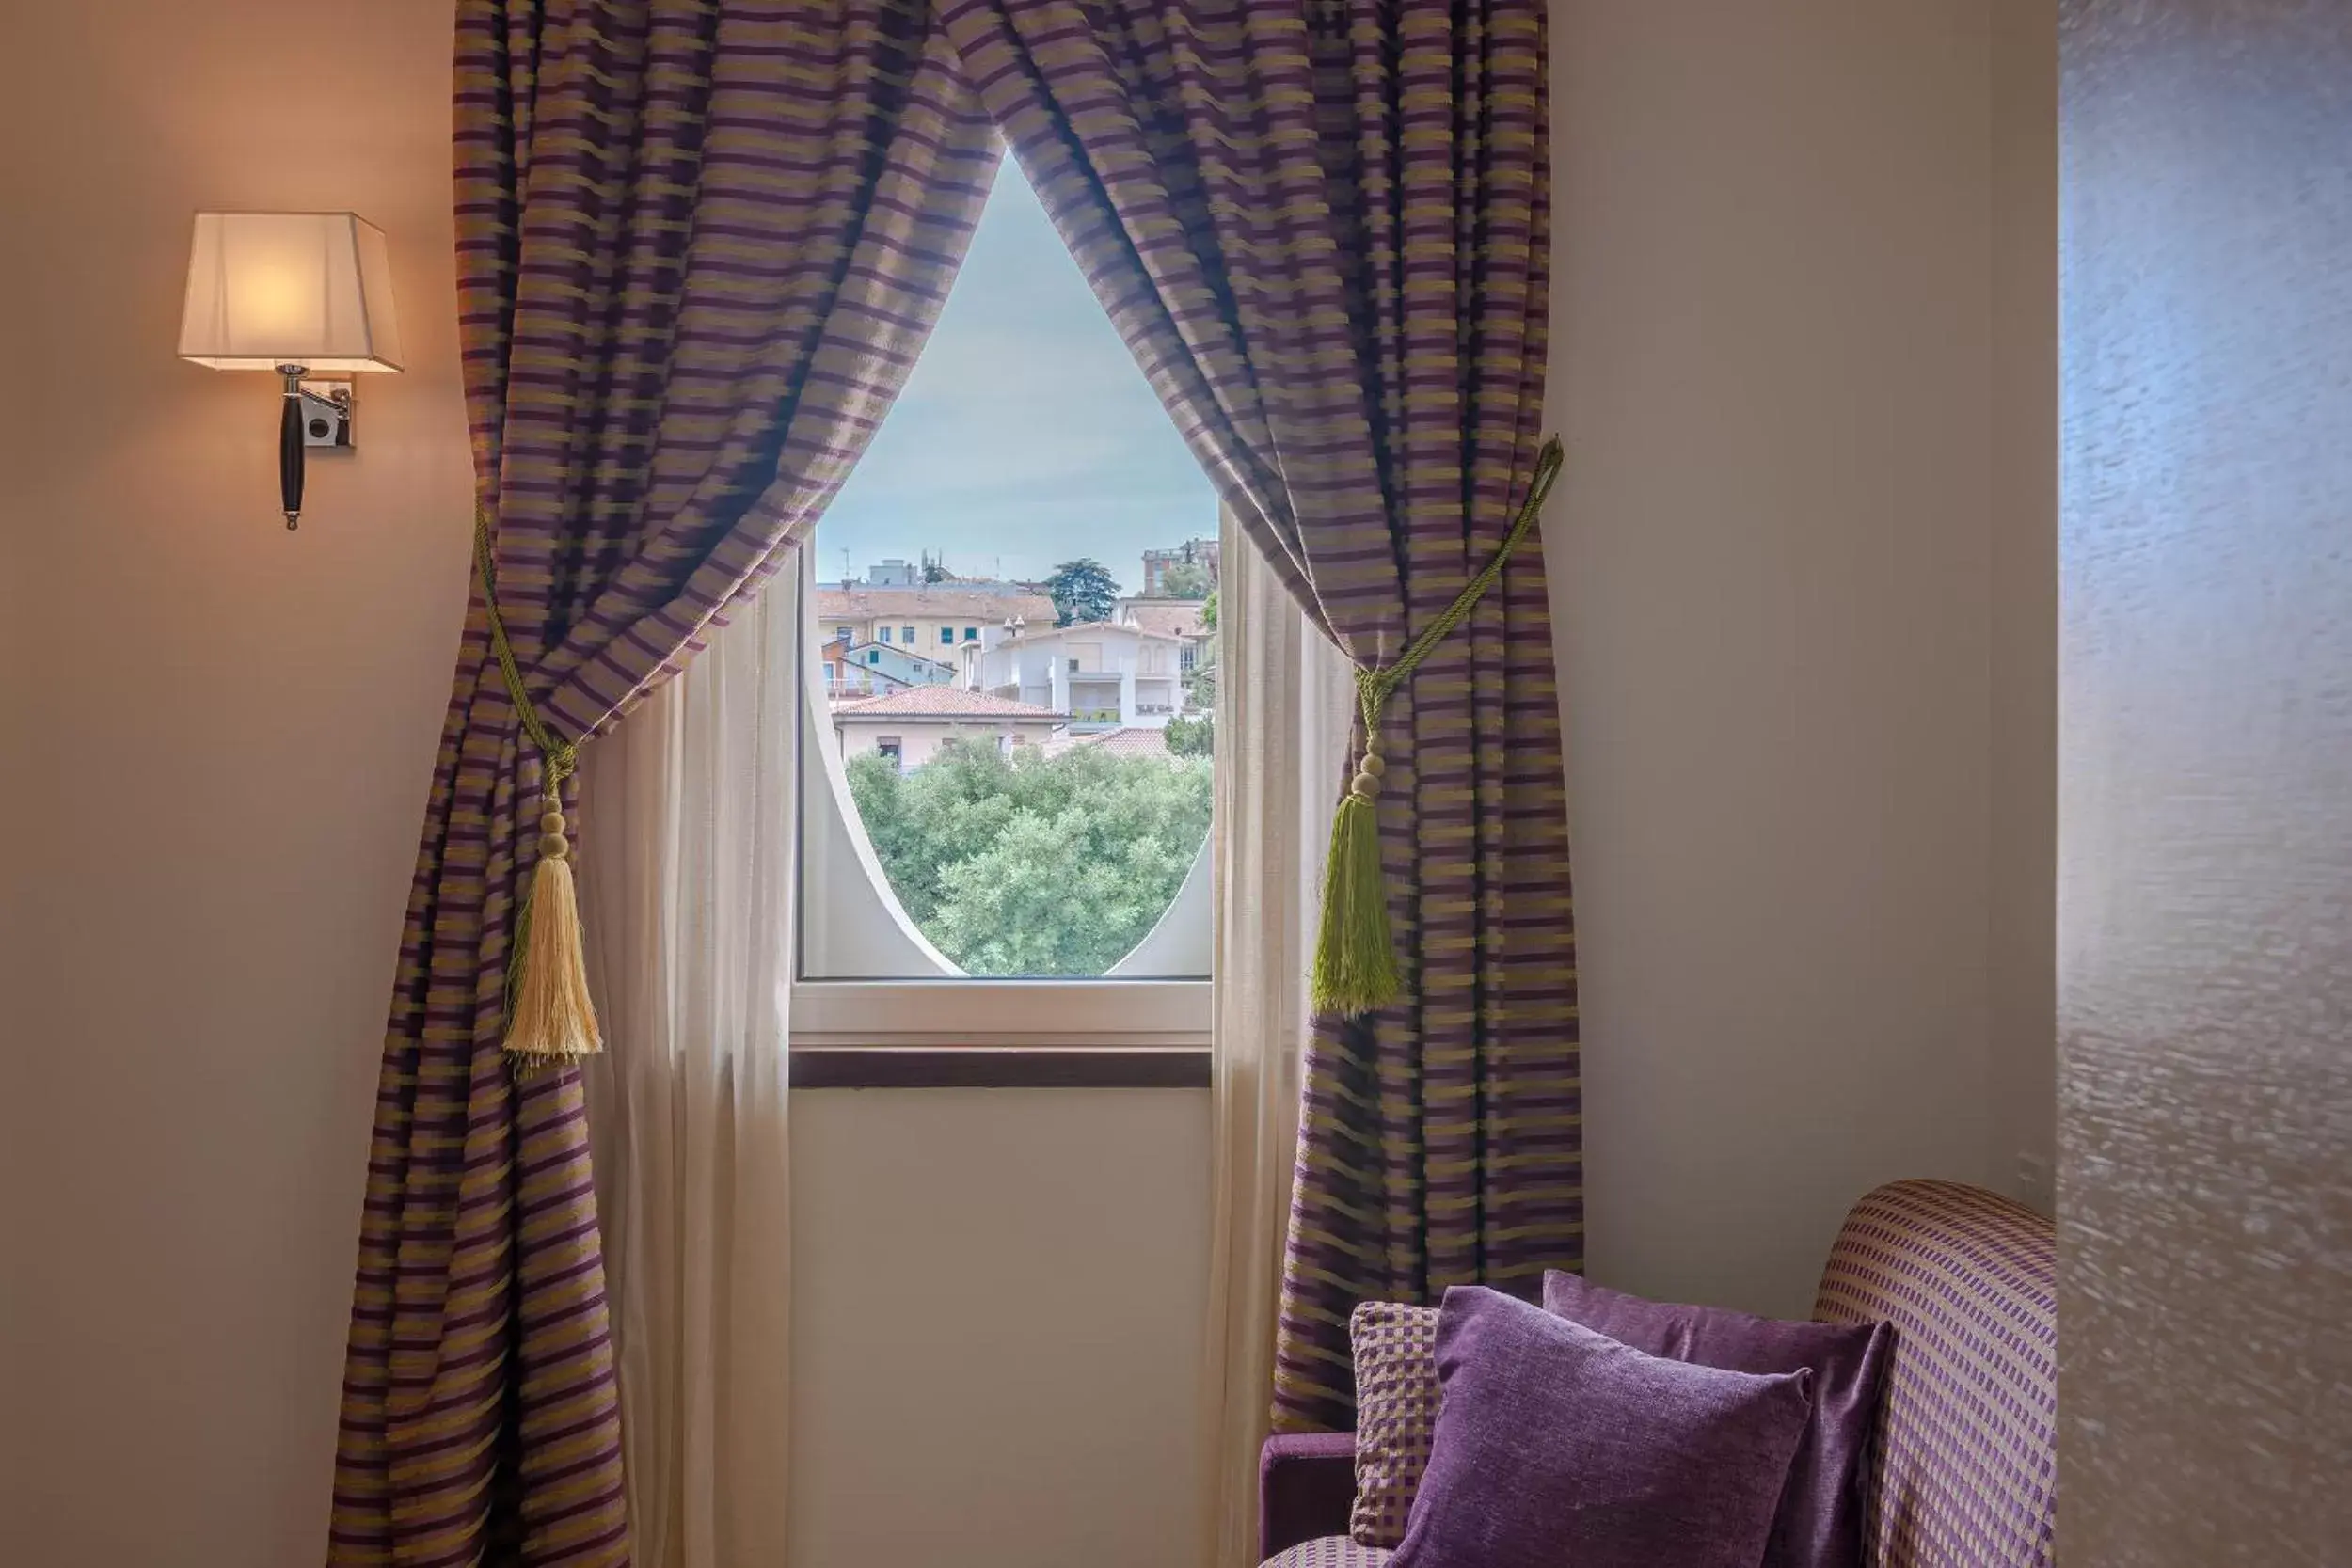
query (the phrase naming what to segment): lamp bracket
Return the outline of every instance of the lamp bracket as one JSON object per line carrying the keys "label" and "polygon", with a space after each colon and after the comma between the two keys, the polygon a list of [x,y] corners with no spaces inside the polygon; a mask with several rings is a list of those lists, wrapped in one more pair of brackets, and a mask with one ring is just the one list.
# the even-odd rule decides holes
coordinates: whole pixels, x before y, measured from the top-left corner
{"label": "lamp bracket", "polygon": [[348,376],[302,376],[298,379],[303,444],[307,449],[348,451],[354,448],[355,380]]}

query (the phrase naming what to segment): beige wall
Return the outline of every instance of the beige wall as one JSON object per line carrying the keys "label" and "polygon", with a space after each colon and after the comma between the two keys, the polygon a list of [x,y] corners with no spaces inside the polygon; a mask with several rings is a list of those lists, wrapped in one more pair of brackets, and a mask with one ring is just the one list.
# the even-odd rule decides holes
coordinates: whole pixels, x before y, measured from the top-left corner
{"label": "beige wall", "polygon": [[[446,8],[258,3],[186,6],[149,2],[10,8],[15,84],[0,102],[0,299],[7,300],[9,417],[0,423],[0,575],[13,589],[5,667],[24,713],[8,736],[10,895],[25,929],[9,948],[0,1137],[11,1167],[0,1196],[16,1365],[3,1395],[8,1512],[0,1557],[44,1565],[294,1564],[319,1559],[373,1069],[418,826],[463,608],[469,490],[451,303]],[[267,376],[212,372],[173,360],[191,213],[199,206],[358,209],[389,232],[411,371],[363,384],[357,455],[315,464],[303,530],[288,535],[275,512],[276,388]]]}
{"label": "beige wall", "polygon": [[1988,1180],[2048,1210],[2056,1141],[2056,911],[2058,689],[2057,97],[2057,0],[1993,0],[1993,406],[1991,491],[1991,816]]}
{"label": "beige wall", "polygon": [[[463,594],[468,471],[451,326],[446,7],[112,1],[24,9],[10,40],[25,68],[0,106],[0,294],[12,308],[0,443],[9,866],[0,1123],[0,1541],[43,1565],[294,1565],[318,1556],[363,1147],[387,985]],[[2032,356],[1987,349],[1995,170],[1983,28],[1959,0],[1897,7],[1572,0],[1559,8],[1561,411],[1573,466],[1549,536],[1559,571],[1583,902],[1595,1266],[1621,1283],[1794,1309],[1845,1200],[1882,1176],[1986,1166],[2004,755],[2033,819],[2031,747],[2004,754],[2004,691],[2037,678],[1994,659],[1995,617],[2034,586],[2033,550],[1991,540],[1994,377]],[[922,1568],[959,1531],[977,1568],[1078,1563],[1125,1530],[1144,1568],[1186,1561],[1182,1504],[1200,1298],[1206,1108],[1200,1095],[1036,1093],[808,1095],[796,1128],[801,1559],[816,1567]],[[309,521],[290,538],[274,519],[269,384],[171,361],[188,214],[199,205],[356,206],[389,233],[413,371],[365,384],[358,454],[314,469]]]}
{"label": "beige wall", "polygon": [[[1849,1201],[1874,1182],[1907,1174],[2008,1180],[1991,1153],[1996,997],[2005,1084],[2022,1106],[2048,1091],[2047,972],[2020,952],[2048,930],[1994,947],[1994,923],[2048,896],[2046,704],[2026,689],[2047,678],[2045,481],[2006,477],[1996,447],[2049,410],[2029,363],[2048,332],[2024,280],[2030,259],[2005,249],[2001,304],[2035,325],[1994,341],[1994,210],[2048,152],[2046,126],[2002,135],[1996,171],[1992,31],[1984,0],[1861,7],[1826,0],[1565,0],[1554,8],[1556,225],[1553,408],[1570,460],[1546,526],[1560,632],[1581,918],[1592,1269],[1629,1288],[1792,1312],[1808,1307],[1819,1259]],[[1995,431],[1995,373],[2026,391]]]}
{"label": "beige wall", "polygon": [[1206,1297],[1208,1100],[1203,1091],[873,1090],[809,1093],[795,1098],[793,1568],[932,1568],[951,1561],[993,1568],[1071,1568],[1113,1561],[1140,1568],[1198,1568],[1190,1479],[1195,1462],[1191,1398],[1200,1371]]}

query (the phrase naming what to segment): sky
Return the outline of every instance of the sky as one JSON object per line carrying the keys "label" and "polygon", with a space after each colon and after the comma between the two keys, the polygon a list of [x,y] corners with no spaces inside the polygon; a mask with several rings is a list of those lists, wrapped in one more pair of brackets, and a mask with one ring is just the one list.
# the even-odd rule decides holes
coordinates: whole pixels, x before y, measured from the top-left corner
{"label": "sky", "polygon": [[817,572],[824,582],[865,577],[867,565],[892,556],[914,562],[926,550],[943,553],[948,569],[964,576],[1037,579],[1073,556],[1093,556],[1131,593],[1140,585],[1140,552],[1217,534],[1216,498],[1014,164],[1006,159],[952,293],[891,414],[818,527]]}

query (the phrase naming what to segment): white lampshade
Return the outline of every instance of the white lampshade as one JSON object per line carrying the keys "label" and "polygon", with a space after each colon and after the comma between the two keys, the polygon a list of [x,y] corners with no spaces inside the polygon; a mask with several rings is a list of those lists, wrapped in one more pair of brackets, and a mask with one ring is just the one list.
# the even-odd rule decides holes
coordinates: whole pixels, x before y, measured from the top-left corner
{"label": "white lampshade", "polygon": [[199,213],[196,217],[179,351],[180,356],[215,369],[272,369],[292,363],[320,373],[400,370],[400,348],[384,234],[351,213],[257,214]]}

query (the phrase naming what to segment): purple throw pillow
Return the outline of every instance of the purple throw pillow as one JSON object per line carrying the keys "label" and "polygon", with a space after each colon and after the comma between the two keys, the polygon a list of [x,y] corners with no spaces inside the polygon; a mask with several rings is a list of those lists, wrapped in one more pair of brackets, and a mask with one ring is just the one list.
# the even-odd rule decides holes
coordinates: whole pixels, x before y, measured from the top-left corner
{"label": "purple throw pillow", "polygon": [[1813,1419],[1794,1460],[1762,1568],[1859,1568],[1863,1559],[1867,1456],[1875,1427],[1882,1376],[1891,1349],[1891,1329],[1884,1323],[1843,1324],[1770,1320],[1723,1308],[1658,1303],[1587,1283],[1579,1276],[1554,1271],[1544,1275],[1544,1308],[1650,1354],[1722,1370],[1756,1374],[1812,1371]]}
{"label": "purple throw pillow", "polygon": [[1807,1372],[1766,1376],[1725,1371],[1645,1354],[1523,1302],[1482,1287],[1450,1288],[1438,1316],[1437,1360],[1442,1395],[1427,1465],[1391,1568],[1756,1568],[1808,1414]]}

